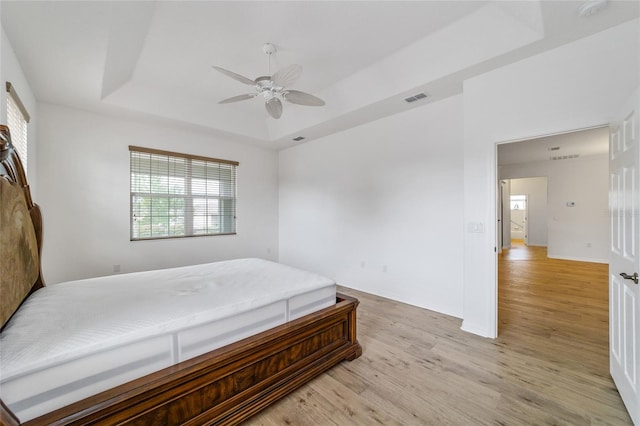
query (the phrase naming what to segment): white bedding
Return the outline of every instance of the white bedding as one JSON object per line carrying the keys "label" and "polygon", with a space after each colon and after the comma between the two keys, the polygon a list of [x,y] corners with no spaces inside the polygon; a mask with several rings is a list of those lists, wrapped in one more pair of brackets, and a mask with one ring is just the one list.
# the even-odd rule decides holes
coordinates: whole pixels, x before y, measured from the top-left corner
{"label": "white bedding", "polygon": [[22,422],[98,392],[268,329],[335,303],[335,282],[313,273],[258,259],[240,259],[208,264],[74,281],[43,288],[32,295],[18,311],[0,335],[0,397]]}

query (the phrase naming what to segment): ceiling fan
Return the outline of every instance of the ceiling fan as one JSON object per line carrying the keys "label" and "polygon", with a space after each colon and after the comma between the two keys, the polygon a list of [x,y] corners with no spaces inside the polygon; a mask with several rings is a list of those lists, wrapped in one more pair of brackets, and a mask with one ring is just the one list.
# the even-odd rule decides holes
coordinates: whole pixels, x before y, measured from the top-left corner
{"label": "ceiling fan", "polygon": [[[283,110],[282,99],[294,104],[308,106],[322,106],[326,103],[321,99],[313,95],[303,92],[286,88],[295,83],[302,73],[302,66],[293,64],[278,71],[271,76],[261,76],[253,80],[233,72],[217,66],[213,66],[213,68],[225,75],[247,85],[253,86],[255,93],[244,94],[225,99],[218,103],[223,104],[252,99],[258,96],[262,96],[265,101],[265,107],[269,115],[275,119],[280,118]],[[270,73],[270,63],[271,55],[276,52],[275,46],[270,43],[263,44],[263,51],[268,57],[269,75]]]}

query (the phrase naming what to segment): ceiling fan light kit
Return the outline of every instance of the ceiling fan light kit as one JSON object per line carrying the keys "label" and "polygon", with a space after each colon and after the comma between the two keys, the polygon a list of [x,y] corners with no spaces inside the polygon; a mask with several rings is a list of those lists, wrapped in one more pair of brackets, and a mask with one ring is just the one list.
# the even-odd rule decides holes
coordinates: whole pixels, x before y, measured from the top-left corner
{"label": "ceiling fan light kit", "polygon": [[[285,89],[295,83],[302,73],[302,66],[293,64],[278,71],[271,76],[261,76],[253,80],[225,69],[214,65],[213,68],[225,75],[242,83],[254,87],[255,93],[244,94],[225,99],[219,102],[221,104],[231,103],[251,99],[261,94],[265,101],[265,108],[268,114],[275,119],[281,118],[283,107],[281,99],[294,104],[306,106],[322,106],[326,103],[321,99],[313,95],[301,91]],[[268,71],[270,74],[270,56],[276,52],[276,47],[270,43],[263,44],[263,51],[268,57]]]}

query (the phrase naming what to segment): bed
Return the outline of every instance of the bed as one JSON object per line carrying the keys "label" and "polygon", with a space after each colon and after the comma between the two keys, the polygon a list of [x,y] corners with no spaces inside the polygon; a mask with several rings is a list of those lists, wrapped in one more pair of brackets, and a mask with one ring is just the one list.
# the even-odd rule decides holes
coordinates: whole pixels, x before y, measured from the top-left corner
{"label": "bed", "polygon": [[[357,300],[335,292],[335,283],[313,274],[258,259],[242,259],[192,267],[100,278],[45,287],[40,264],[42,241],[42,220],[39,208],[33,203],[25,176],[6,127],[0,125],[0,221],[2,308],[0,314],[3,364],[0,379],[0,423],[10,425],[93,424],[174,425],[237,424],[343,360],[353,360],[362,354],[356,335],[356,314]],[[133,287],[134,294],[126,299],[150,302],[158,309],[140,308],[135,303],[121,304],[125,317],[99,314],[102,303],[118,292],[105,291]],[[256,280],[269,284],[269,292],[257,291],[246,297],[248,286]],[[82,317],[82,312],[69,312],[69,307],[78,306],[97,334],[85,333],[84,322],[71,320]],[[64,331],[82,344],[77,347],[60,344]],[[223,300],[204,299],[226,285],[229,290]],[[187,309],[176,304],[176,299],[191,301]],[[291,282],[307,283],[293,292]],[[42,365],[43,354],[45,359],[53,360],[53,367]],[[61,300],[65,309],[58,308],[50,300]],[[162,311],[174,314],[169,320],[162,319]]]}

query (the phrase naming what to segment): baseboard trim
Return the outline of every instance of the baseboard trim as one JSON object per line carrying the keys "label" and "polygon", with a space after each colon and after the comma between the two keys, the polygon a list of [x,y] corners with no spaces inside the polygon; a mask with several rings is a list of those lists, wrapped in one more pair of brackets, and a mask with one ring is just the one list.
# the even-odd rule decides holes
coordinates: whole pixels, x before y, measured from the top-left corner
{"label": "baseboard trim", "polygon": [[368,287],[339,283],[338,285],[367,293],[394,301],[417,307],[423,309],[428,310],[446,315],[460,319],[462,319],[462,312],[446,309],[440,306],[436,306],[420,303],[397,294],[391,291],[385,290],[375,287]]}
{"label": "baseboard trim", "polygon": [[473,324],[469,325],[468,321],[463,320],[461,327],[460,327],[463,331],[477,335],[482,337],[495,339],[497,337],[494,333],[490,333],[483,327],[478,326]]}
{"label": "baseboard trim", "polygon": [[609,259],[590,258],[586,258],[567,256],[560,256],[549,254],[547,254],[548,259],[549,258],[561,260],[577,261],[582,262],[596,263],[607,264],[609,263]]}

